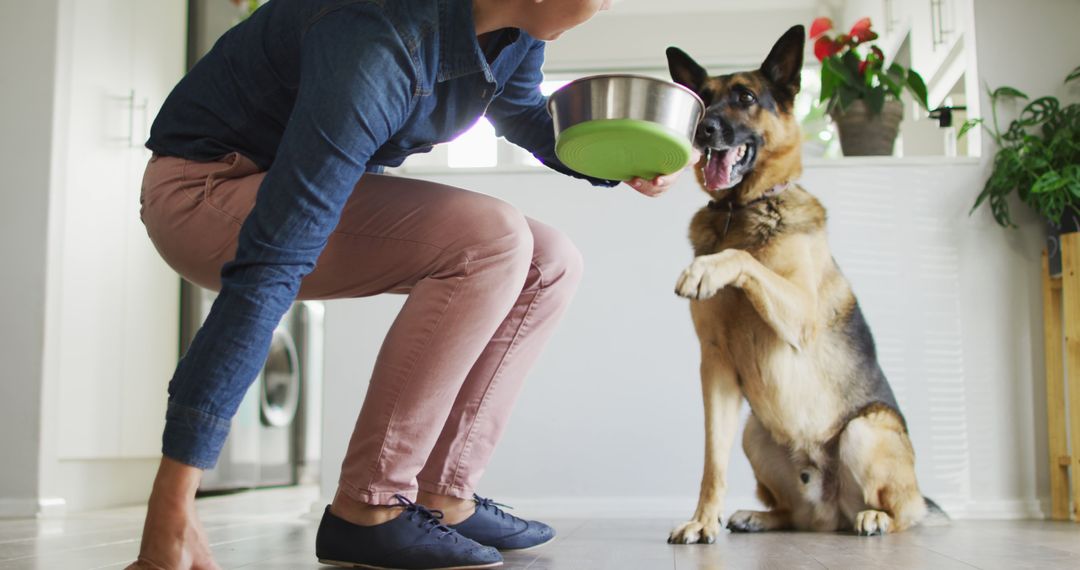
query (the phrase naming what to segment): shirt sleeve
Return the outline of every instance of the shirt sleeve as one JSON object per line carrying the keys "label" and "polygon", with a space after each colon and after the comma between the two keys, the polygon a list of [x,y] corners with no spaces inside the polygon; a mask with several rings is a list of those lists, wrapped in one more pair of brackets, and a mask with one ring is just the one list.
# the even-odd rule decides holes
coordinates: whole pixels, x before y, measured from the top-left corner
{"label": "shirt sleeve", "polygon": [[[228,432],[228,422],[250,384],[263,365],[274,329],[298,293],[301,279],[312,271],[371,155],[400,128],[410,111],[417,78],[408,50],[390,22],[376,8],[366,5],[353,5],[324,15],[307,29],[302,41],[300,77],[297,98],[275,157],[258,191],[254,208],[241,226],[235,259],[222,267],[220,292],[206,320],[179,364],[169,388],[170,402],[166,420],[164,454],[201,467],[214,463]],[[210,423],[214,429],[192,427]]]}
{"label": "shirt sleeve", "polygon": [[556,156],[553,120],[547,108],[547,99],[539,89],[543,76],[541,69],[543,63],[545,43],[537,41],[505,85],[501,94],[489,106],[486,115],[495,126],[496,134],[529,151],[546,166],[561,173],[590,181],[595,186],[613,187],[620,182],[589,177],[569,169]]}

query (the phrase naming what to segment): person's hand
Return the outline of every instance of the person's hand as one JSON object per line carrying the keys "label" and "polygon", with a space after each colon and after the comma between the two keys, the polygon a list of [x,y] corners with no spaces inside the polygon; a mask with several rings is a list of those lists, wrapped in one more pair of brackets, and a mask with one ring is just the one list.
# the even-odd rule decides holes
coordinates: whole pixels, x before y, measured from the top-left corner
{"label": "person's hand", "polygon": [[[674,173],[657,177],[651,180],[644,179],[635,177],[625,183],[630,186],[640,193],[650,197],[654,197],[659,196],[668,190],[678,179],[686,167]],[[692,152],[692,156],[687,166],[695,165],[701,159],[701,152],[695,147]]]}

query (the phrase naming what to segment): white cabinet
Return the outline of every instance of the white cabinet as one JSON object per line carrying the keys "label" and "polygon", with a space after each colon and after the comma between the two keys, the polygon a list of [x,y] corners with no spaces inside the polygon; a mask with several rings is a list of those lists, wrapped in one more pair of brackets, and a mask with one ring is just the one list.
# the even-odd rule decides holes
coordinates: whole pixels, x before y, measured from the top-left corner
{"label": "white cabinet", "polygon": [[60,296],[57,310],[59,399],[58,454],[61,459],[153,457],[159,453],[166,399],[166,386],[178,358],[179,280],[157,255],[138,217],[141,175],[149,154],[142,145],[148,135],[149,123],[167,94],[185,70],[186,6],[185,0],[80,0],[65,4],[68,23],[59,56],[58,155],[64,181],[58,194]]}

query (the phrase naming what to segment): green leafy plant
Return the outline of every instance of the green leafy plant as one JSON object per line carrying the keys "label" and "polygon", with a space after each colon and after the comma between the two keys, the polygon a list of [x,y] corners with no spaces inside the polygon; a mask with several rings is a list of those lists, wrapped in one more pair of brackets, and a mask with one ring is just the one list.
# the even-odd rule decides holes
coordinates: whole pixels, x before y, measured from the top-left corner
{"label": "green leafy plant", "polygon": [[[826,33],[834,28],[831,19],[822,17],[815,20],[811,25],[810,38],[815,40],[814,49],[815,56],[822,63],[821,80],[821,102],[826,104],[827,112],[842,112],[857,100],[864,100],[873,114],[880,113],[888,99],[899,100],[905,88],[923,108],[928,108],[926,84],[918,73],[895,62],[886,67],[884,54],[880,48],[869,43],[878,38],[878,34],[872,30],[871,20],[867,18],[860,19],[847,34],[833,36]],[[860,46],[868,46],[868,53],[859,53]]]}
{"label": "green leafy plant", "polygon": [[[1002,226],[1014,228],[1007,198],[1015,189],[1020,199],[1055,224],[1059,223],[1067,208],[1080,211],[1080,104],[1074,103],[1063,106],[1057,98],[1048,96],[1032,100],[1024,93],[1012,87],[1004,86],[988,92],[991,103],[991,124],[987,125],[982,117],[966,121],[957,135],[961,137],[979,124],[992,137],[999,149],[994,158],[992,172],[971,211],[988,201],[995,220]],[[1017,117],[1003,130],[999,127],[998,104],[1010,100],[1029,100]],[[1065,83],[1080,79],[1080,66],[1067,75]]]}

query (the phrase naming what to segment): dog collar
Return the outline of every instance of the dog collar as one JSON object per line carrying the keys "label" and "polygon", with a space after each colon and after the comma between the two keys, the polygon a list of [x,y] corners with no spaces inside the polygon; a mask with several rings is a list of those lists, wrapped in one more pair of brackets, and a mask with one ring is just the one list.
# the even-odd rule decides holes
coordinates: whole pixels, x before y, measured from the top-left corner
{"label": "dog collar", "polygon": [[759,197],[744,204],[736,204],[733,199],[728,199],[720,201],[711,200],[708,204],[709,209],[732,211],[745,208],[776,197],[780,195],[790,187],[790,182],[784,182],[775,186],[768,190]]}
{"label": "dog collar", "polygon": [[751,201],[744,204],[735,204],[734,200],[712,201],[708,202],[708,208],[714,210],[727,210],[727,216],[721,240],[725,239],[729,229],[734,211],[743,209],[752,205],[772,199],[778,196],[787,190],[790,186],[790,182],[784,182],[775,186],[768,190],[759,197]]}

